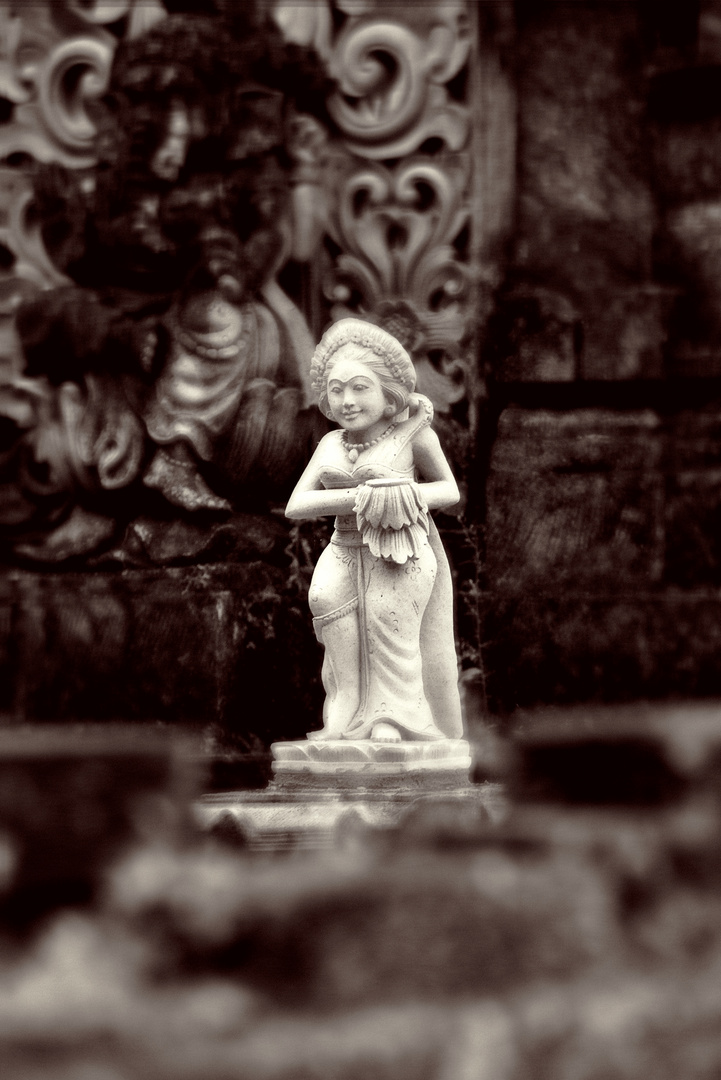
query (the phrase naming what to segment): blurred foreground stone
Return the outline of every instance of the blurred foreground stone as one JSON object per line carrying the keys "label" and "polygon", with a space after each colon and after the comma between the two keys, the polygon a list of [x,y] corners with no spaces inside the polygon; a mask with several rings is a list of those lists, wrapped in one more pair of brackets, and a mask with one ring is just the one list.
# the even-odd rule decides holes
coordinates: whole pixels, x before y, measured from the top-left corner
{"label": "blurred foreground stone", "polygon": [[5,923],[0,961],[0,1072],[7,1080],[179,1080],[399,1080],[570,1078],[581,1080],[711,1080],[721,1072],[721,800],[717,779],[721,709],[720,705],[558,710],[517,715],[511,807],[502,814],[498,795],[486,788],[486,802],[437,797],[417,801],[400,819],[382,828],[349,829],[335,837],[333,849],[270,856],[229,845],[227,836],[181,836],[154,827],[107,864],[92,908],[59,910],[21,939]]}
{"label": "blurred foreground stone", "polygon": [[63,905],[92,902],[106,869],[123,853],[151,837],[161,837],[178,844],[194,830],[189,807],[199,793],[203,778],[199,744],[182,733],[124,725],[76,725],[70,726],[0,727],[0,920],[10,926],[22,926]]}

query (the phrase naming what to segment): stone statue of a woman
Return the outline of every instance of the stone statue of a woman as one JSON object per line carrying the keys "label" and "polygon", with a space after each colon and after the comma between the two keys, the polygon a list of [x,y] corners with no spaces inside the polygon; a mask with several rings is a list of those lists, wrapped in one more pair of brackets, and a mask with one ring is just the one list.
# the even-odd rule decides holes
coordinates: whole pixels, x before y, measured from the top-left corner
{"label": "stone statue of a woman", "polygon": [[462,723],[453,628],[452,586],[449,565],[436,528],[428,512],[457,504],[460,492],[431,425],[433,412],[430,400],[414,393],[415,371],[408,353],[390,334],[371,324],[351,318],[336,323],[325,333],[312,358],[311,373],[321,412],[341,425],[322,439],[287,504],[287,517],[297,520],[336,514],[335,530],[315,569],[309,597],[316,633],[325,649],[322,677],[326,695],[323,729],[309,736],[315,740],[370,740],[378,743],[462,739]]}

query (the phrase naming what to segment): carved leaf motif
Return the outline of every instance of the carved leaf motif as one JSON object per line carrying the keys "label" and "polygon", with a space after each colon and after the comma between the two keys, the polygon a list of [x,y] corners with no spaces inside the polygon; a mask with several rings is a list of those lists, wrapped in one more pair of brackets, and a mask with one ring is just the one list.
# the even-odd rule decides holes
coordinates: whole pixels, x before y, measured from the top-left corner
{"label": "carved leaf motif", "polygon": [[[355,313],[378,319],[410,348],[416,361],[420,387],[444,413],[467,392],[460,346],[469,329],[470,271],[451,244],[470,219],[465,194],[467,171],[462,158],[446,156],[439,160],[416,157],[391,169],[376,162],[351,172],[341,187],[332,237],[343,251],[325,282],[326,295],[335,302],[334,319]],[[433,365],[426,354],[435,351],[440,358]]]}
{"label": "carved leaf motif", "polygon": [[121,385],[109,378],[88,375],[85,380],[87,391],[87,402],[82,417],[78,422],[76,438],[78,456],[85,466],[96,469],[100,486],[108,491],[126,486],[136,479],[143,458],[144,448],[144,430],[139,420],[126,401]]}
{"label": "carved leaf motif", "polygon": [[16,106],[14,122],[0,131],[0,156],[25,151],[41,161],[57,161],[70,166],[92,164],[95,156],[94,143],[96,129],[87,111],[88,101],[100,95],[106,87],[113,53],[110,42],[90,37],[79,37],[57,44],[33,69],[34,98]]}
{"label": "carved leaf motif", "polygon": [[[96,129],[88,112],[88,104],[105,90],[116,39],[110,33],[91,24],[107,21],[111,6],[98,1],[93,8],[68,0],[63,4],[37,3],[22,5],[0,4],[0,93],[15,105],[8,121],[0,126],[0,159],[11,159],[13,155],[25,155],[42,162],[59,162],[72,168],[90,165],[94,162]],[[15,258],[11,273],[17,283],[30,282],[41,289],[63,284],[67,281],[50,260],[43,243],[38,222],[34,219],[32,189],[29,175],[19,167],[0,169],[0,210],[4,219],[0,232],[0,241]],[[131,4],[126,0],[113,6],[125,15]]]}
{"label": "carved leaf motif", "polygon": [[29,96],[29,91],[23,78],[22,70],[16,59],[22,33],[22,18],[13,12],[8,2],[2,2],[0,6],[0,94],[9,101],[17,103],[27,100]]}
{"label": "carved leaf motif", "polygon": [[14,255],[13,276],[24,281],[28,281],[41,288],[66,283],[67,279],[60,273],[49,258],[41,237],[39,223],[32,218],[33,191],[30,181],[20,170],[0,168],[0,205],[5,211],[5,225],[0,227],[0,242]]}
{"label": "carved leaf motif", "polygon": [[116,22],[127,14],[132,6],[132,0],[88,0],[66,0],[67,8],[86,22],[94,24],[106,24]]}
{"label": "carved leaf motif", "polygon": [[[329,71],[339,80],[339,92],[330,98],[329,110],[346,137],[350,148],[368,158],[397,158],[418,149],[425,139],[435,137],[442,139],[449,149],[458,150],[464,145],[468,128],[465,110],[449,101],[445,87],[436,83],[434,73],[439,67],[438,53],[409,28],[392,23],[371,23],[351,29],[339,40]],[[446,40],[447,34],[438,32],[431,41]]]}
{"label": "carved leaf motif", "polygon": [[351,175],[340,193],[334,238],[344,252],[337,260],[338,274],[326,283],[330,299],[342,299],[337,288],[359,292],[364,311],[372,311],[382,299],[397,298],[409,301],[427,328],[433,328],[434,348],[438,338],[458,341],[463,333],[458,317],[459,302],[467,291],[468,272],[450,245],[468,219],[468,210],[463,201],[463,169],[443,168],[425,159],[416,159],[391,171],[377,163]]}
{"label": "carved leaf motif", "polygon": [[467,138],[468,124],[465,110],[449,100],[444,84],[456,75],[467,59],[470,43],[459,34],[453,16],[462,5],[439,5],[426,12],[426,25],[410,26],[408,9],[399,16],[399,20],[351,20],[338,39],[330,64],[330,72],[338,81],[338,90],[329,100],[329,110],[346,137],[350,148],[366,157],[386,159],[410,154],[431,136],[439,137],[450,149],[459,150]]}
{"label": "carved leaf motif", "polygon": [[0,127],[0,158],[20,151],[43,161],[59,161],[66,165],[91,164],[94,159],[95,128],[87,111],[88,101],[102,93],[106,85],[116,41],[111,34],[92,23],[90,10],[70,3],[66,19],[52,4],[34,3],[21,8],[21,16],[6,3],[0,9],[0,29],[3,41],[0,53],[0,91],[17,106],[10,121]]}
{"label": "carved leaf motif", "polygon": [[285,35],[308,44],[321,25],[328,34],[328,14],[337,11],[341,16],[339,33],[322,47],[330,50],[329,71],[338,84],[327,105],[343,137],[328,190],[329,234],[339,251],[324,276],[323,287],[334,319],[357,314],[383,324],[413,353],[420,383],[443,413],[465,395],[468,382],[464,353],[474,317],[471,271],[456,243],[470,224],[468,139],[470,123],[468,105],[452,96],[447,84],[460,73],[469,58],[473,38],[468,0],[426,0],[421,5],[394,0],[339,0],[311,5],[296,15],[285,0],[279,4]]}
{"label": "carved leaf motif", "polygon": [[338,80],[339,92],[331,98],[330,107],[335,120],[347,135],[362,142],[386,142],[419,117],[425,101],[424,43],[407,27],[389,22],[372,22],[350,28],[338,41],[331,65],[331,74]]}

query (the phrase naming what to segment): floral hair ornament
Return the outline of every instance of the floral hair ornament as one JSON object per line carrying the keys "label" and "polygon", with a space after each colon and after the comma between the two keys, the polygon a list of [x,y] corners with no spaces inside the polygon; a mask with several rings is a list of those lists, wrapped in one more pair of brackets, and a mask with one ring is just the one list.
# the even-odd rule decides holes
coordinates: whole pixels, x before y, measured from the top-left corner
{"label": "floral hair ornament", "polygon": [[416,372],[410,356],[400,343],[389,333],[376,325],[354,318],[346,318],[335,323],[324,333],[314,353],[310,368],[311,384],[316,393],[321,393],[325,386],[327,371],[336,353],[347,345],[352,344],[365,348],[383,362],[393,378],[411,393],[416,387]]}

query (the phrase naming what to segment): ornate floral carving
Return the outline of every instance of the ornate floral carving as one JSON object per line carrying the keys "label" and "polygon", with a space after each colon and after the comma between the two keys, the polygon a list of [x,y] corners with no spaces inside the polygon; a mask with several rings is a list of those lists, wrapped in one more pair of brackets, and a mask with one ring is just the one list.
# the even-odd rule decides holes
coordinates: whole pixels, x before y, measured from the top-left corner
{"label": "ornate floral carving", "polygon": [[[14,105],[12,119],[0,127],[0,158],[23,152],[40,161],[56,160],[71,166],[93,164],[96,128],[88,112],[88,103],[99,96],[106,87],[115,44],[114,37],[97,23],[93,23],[81,6],[69,0],[67,4],[54,5],[36,4],[22,6],[6,2],[0,8],[0,39],[4,44],[0,57],[0,93]],[[75,32],[68,34],[66,18],[71,20]]]}
{"label": "ornate floral carving", "polygon": [[[369,163],[361,169],[352,165],[340,188],[332,236],[342,251],[324,284],[336,319],[356,311],[385,325],[415,356],[420,388],[444,411],[465,393],[462,369],[458,363],[460,345],[467,331],[470,278],[469,268],[460,262],[451,243],[468,224],[469,208],[463,196],[468,164],[458,156],[430,160],[417,156],[391,169],[381,163]],[[435,367],[426,357],[431,350],[436,355]]]}
{"label": "ornate floral carving", "polygon": [[471,9],[465,0],[416,4],[347,0],[298,6],[281,1],[274,8],[276,19],[292,40],[317,43],[337,84],[327,106],[343,137],[335,152],[328,200],[332,210],[329,227],[333,255],[322,282],[334,320],[355,313],[385,326],[410,349],[418,370],[419,385],[443,416],[467,395],[473,365],[469,347],[475,324],[474,279],[463,248],[470,231],[470,114],[462,86],[449,86],[466,68],[473,48]]}
{"label": "ornate floral carving", "polygon": [[413,153],[426,139],[439,138],[452,150],[462,149],[468,132],[468,111],[450,100],[446,84],[458,74],[468,59],[470,47],[469,19],[465,0],[418,5],[341,2],[336,6],[349,17],[336,41],[329,68],[338,85],[329,102],[330,112],[345,135],[349,149],[368,158],[389,159]]}
{"label": "ornate floral carving", "polygon": [[[425,139],[438,138],[454,151],[465,145],[469,121],[466,108],[452,100],[446,86],[465,66],[471,49],[471,28],[467,0],[441,0],[424,4],[381,3],[376,0],[341,0],[298,4],[288,0],[278,0],[273,12],[287,39],[316,47],[338,85],[329,100],[329,110],[343,133],[347,148],[367,158],[388,159],[414,153]],[[339,34],[333,35],[333,8],[344,21]]]}
{"label": "ornate floral carving", "polygon": [[[93,105],[106,88],[117,39],[107,26],[124,25],[125,38],[134,38],[168,15],[160,0],[63,0],[27,3],[0,0],[0,93],[6,113],[0,124],[0,210],[5,222],[0,226],[0,241],[15,260],[10,276],[45,289],[69,280],[54,265],[45,250],[34,211],[31,176],[26,162],[57,162],[71,169],[89,168],[97,161],[97,128]],[[24,292],[16,285],[14,291],[16,297]]]}

